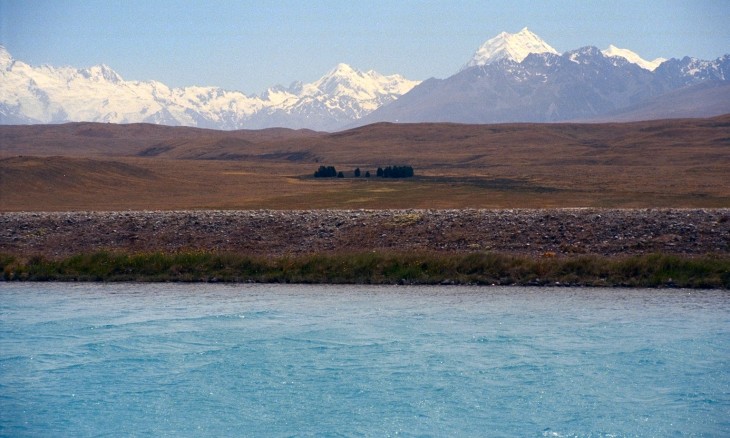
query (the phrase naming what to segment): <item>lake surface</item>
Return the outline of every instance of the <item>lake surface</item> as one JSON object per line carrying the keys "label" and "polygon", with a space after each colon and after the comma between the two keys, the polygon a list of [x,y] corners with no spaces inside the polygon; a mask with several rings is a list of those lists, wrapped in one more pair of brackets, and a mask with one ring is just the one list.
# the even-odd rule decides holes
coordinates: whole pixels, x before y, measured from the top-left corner
{"label": "lake surface", "polygon": [[720,291],[480,287],[377,287],[361,286],[0,283],[0,435],[5,436],[632,436],[728,436],[730,432],[730,292]]}

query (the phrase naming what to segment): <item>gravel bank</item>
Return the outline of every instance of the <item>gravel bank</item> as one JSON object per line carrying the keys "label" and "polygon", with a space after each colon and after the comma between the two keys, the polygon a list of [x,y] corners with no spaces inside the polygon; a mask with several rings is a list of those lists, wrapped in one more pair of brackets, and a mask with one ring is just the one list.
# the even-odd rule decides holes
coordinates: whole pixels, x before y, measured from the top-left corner
{"label": "gravel bank", "polygon": [[0,213],[0,254],[63,256],[100,250],[172,252],[182,250],[230,251],[255,255],[272,255],[385,250],[411,251],[416,250],[456,252],[483,251],[532,255],[598,254],[603,255],[639,254],[658,252],[680,254],[730,253],[730,209],[640,209],[618,210],[588,209],[513,209],[509,210],[318,210],[296,211],[126,211],[122,212]]}

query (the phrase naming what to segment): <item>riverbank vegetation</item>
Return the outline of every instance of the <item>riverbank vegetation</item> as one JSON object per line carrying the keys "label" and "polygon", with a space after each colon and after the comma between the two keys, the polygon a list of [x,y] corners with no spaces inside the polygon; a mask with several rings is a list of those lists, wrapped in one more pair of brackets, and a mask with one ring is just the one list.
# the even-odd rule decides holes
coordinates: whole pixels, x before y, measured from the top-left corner
{"label": "riverbank vegetation", "polygon": [[427,252],[417,253],[377,252],[286,256],[275,258],[250,256],[242,254],[205,252],[149,253],[127,253],[98,252],[56,259],[37,256],[24,258],[11,255],[0,255],[1,278],[7,281],[123,281],[180,282],[262,282],[340,284],[467,284],[490,285],[593,286],[651,287],[730,288],[730,255],[686,256],[655,254],[620,257],[585,255],[570,257],[554,257],[550,254],[540,257],[533,257],[480,252],[451,254]]}

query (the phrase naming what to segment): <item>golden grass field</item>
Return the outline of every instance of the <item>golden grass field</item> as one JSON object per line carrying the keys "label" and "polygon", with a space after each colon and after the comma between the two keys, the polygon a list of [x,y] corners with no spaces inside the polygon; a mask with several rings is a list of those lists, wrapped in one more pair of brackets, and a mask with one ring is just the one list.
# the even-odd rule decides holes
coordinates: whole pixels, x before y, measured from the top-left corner
{"label": "golden grass field", "polygon": [[[231,209],[544,208],[555,207],[642,208],[647,207],[730,207],[730,115],[713,118],[601,124],[512,124],[488,125],[428,124],[376,124],[333,134],[279,129],[255,131],[220,131],[140,124],[126,125],[76,123],[60,125],[0,126],[0,211]],[[405,180],[374,178],[377,166],[413,165],[417,177]],[[312,174],[321,165],[332,165],[348,174],[344,179],[313,179]],[[355,167],[372,172],[373,178],[352,178],[351,173]]]}

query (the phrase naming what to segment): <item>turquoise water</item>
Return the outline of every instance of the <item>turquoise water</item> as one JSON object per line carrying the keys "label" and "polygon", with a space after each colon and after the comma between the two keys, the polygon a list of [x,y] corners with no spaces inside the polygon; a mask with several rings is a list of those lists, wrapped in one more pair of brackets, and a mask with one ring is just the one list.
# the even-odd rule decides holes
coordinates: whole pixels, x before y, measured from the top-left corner
{"label": "turquoise water", "polygon": [[726,291],[515,288],[129,284],[4,284],[0,284],[0,436],[653,436],[730,436],[730,294]]}

